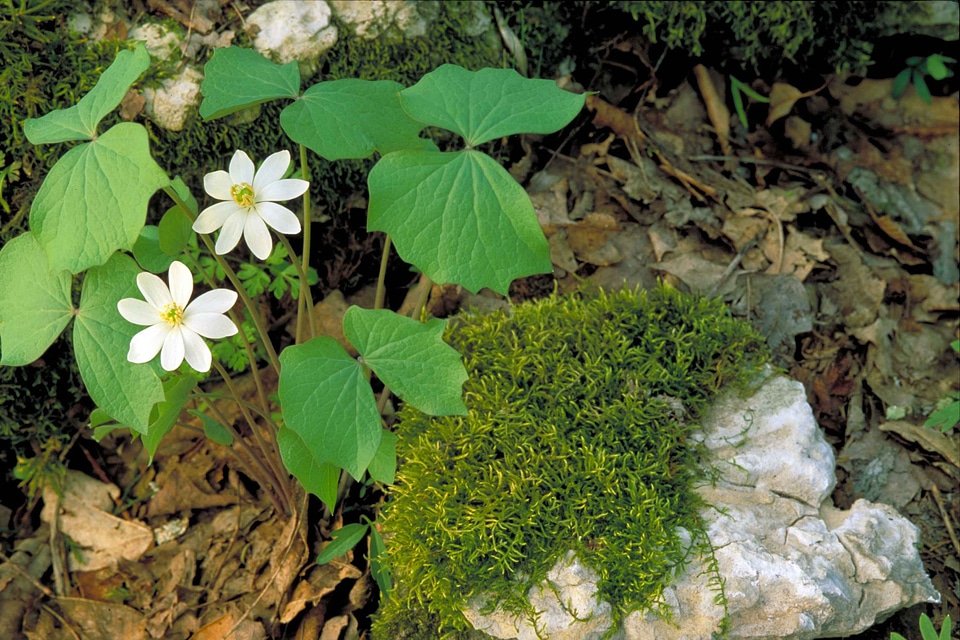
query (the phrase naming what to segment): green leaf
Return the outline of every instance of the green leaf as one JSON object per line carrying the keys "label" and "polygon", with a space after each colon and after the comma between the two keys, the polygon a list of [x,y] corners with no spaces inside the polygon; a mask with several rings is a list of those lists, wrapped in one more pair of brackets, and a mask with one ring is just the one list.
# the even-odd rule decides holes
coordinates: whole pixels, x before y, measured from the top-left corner
{"label": "green leaf", "polygon": [[292,61],[284,65],[275,64],[255,51],[236,47],[216,49],[204,68],[205,78],[201,85],[202,102],[198,113],[206,120],[215,119],[254,105],[281,98],[297,98],[300,88],[300,76],[297,62]]}
{"label": "green leaf", "polygon": [[85,276],[73,334],[76,359],[81,376],[91,398],[118,422],[140,433],[147,433],[151,410],[154,404],[164,399],[163,387],[153,368],[149,366],[130,363],[126,358],[131,337],[143,328],[123,320],[117,309],[118,300],[128,297],[142,297],[136,285],[136,276],[140,271],[132,259],[122,254],[115,254],[105,265],[90,269]]}
{"label": "green leaf", "polygon": [[176,376],[167,380],[163,384],[165,399],[154,407],[153,413],[155,417],[149,426],[148,431],[140,436],[149,455],[149,460],[148,464],[152,464],[157,449],[162,438],[170,432],[179,418],[188,399],[191,391],[195,388],[198,381],[197,377],[189,373],[181,376]]}
{"label": "green leaf", "polygon": [[[360,479],[379,447],[383,431],[373,392],[360,364],[346,352],[337,341],[327,336],[320,336],[300,345],[288,347],[280,355],[281,369],[279,392],[285,425],[303,439],[303,446],[317,462],[329,462],[345,469],[356,479]],[[284,459],[289,468],[291,462]]]}
{"label": "green leaf", "polygon": [[165,272],[175,258],[161,250],[159,239],[159,228],[153,224],[142,227],[138,238],[133,247],[133,254],[137,261],[143,269],[155,274]]}
{"label": "green leaf", "polygon": [[919,621],[919,629],[924,640],[938,640],[938,635],[929,617],[925,613],[921,613]]}
{"label": "green leaf", "polygon": [[111,65],[103,73],[95,86],[72,107],[51,112],[40,118],[27,120],[24,124],[24,132],[28,140],[34,144],[52,143],[75,140],[89,140],[95,138],[97,127],[102,118],[118,106],[130,87],[150,65],[150,57],[143,44],[139,44],[133,51],[120,51]]}
{"label": "green leaf", "polygon": [[368,229],[390,233],[400,256],[439,283],[456,283],[475,293],[485,286],[505,295],[513,279],[539,273],[549,273],[552,268],[548,246],[529,198],[521,186],[489,156],[474,150],[452,153],[417,151],[399,151],[384,156],[371,171],[368,178],[370,197]]}
{"label": "green leaf", "polygon": [[950,615],[946,615],[944,619],[941,629],[940,636],[939,640],[950,640],[951,636],[952,626],[952,621]]}
{"label": "green leaf", "polygon": [[942,80],[950,76],[951,72],[945,66],[943,57],[937,54],[933,54],[926,59],[926,68],[931,77],[938,81]]}
{"label": "green leaf", "polygon": [[913,82],[918,95],[925,103],[929,105],[932,104],[932,97],[922,73],[918,70],[914,70],[913,75]]}
{"label": "green leaf", "polygon": [[393,432],[384,430],[381,441],[376,454],[370,464],[367,470],[371,478],[375,481],[385,484],[393,484],[395,480],[396,466],[397,461],[396,452],[396,445],[398,438]]}
{"label": "green leaf", "polygon": [[143,126],[135,123],[119,123],[92,142],[75,147],[62,156],[47,175],[31,207],[30,226],[47,255],[51,271],[68,270],[76,274],[90,267],[104,264],[116,250],[132,248],[145,221],[148,202],[153,192],[169,183],[168,177],[150,155],[147,133]]}
{"label": "green leaf", "polygon": [[323,565],[338,557],[342,556],[354,548],[367,533],[369,526],[361,523],[355,523],[346,525],[339,529],[331,533],[332,541],[326,546],[317,559],[317,564]]}
{"label": "green leaf", "polygon": [[927,420],[925,421],[924,426],[930,428],[940,428],[944,433],[960,422],[960,401],[954,401],[946,406],[930,414]]}
{"label": "green leaf", "polygon": [[199,410],[193,409],[189,409],[188,413],[201,419],[206,437],[221,445],[230,446],[234,440],[232,434],[220,423]]}
{"label": "green leaf", "polygon": [[953,341],[950,344],[951,348],[956,352],[960,353],[960,339]]}
{"label": "green leaf", "polygon": [[300,435],[285,426],[280,425],[277,437],[279,449],[285,466],[300,482],[306,491],[316,496],[332,511],[335,507],[341,470],[334,464],[319,460]]}
{"label": "green leaf", "polygon": [[24,233],[7,242],[0,250],[0,364],[18,366],[28,364],[39,358],[63,331],[73,314],[71,298],[71,276],[63,271],[50,272],[45,254],[32,233]]}
{"label": "green leaf", "polygon": [[387,596],[392,590],[392,582],[387,561],[388,559],[383,539],[379,532],[373,524],[369,524],[369,532],[371,537],[370,546],[370,552],[371,572],[381,592],[381,596]]}
{"label": "green leaf", "polygon": [[422,323],[389,310],[372,310],[351,306],[344,315],[343,326],[345,336],[361,355],[365,364],[398,396],[421,411],[433,415],[464,415],[468,412],[462,401],[462,384],[468,377],[458,352],[443,341],[443,334],[446,324],[444,320],[435,319]]}
{"label": "green leaf", "polygon": [[908,68],[901,71],[895,78],[892,87],[892,97],[897,98],[903,95],[909,83],[911,75],[911,69]]}
{"label": "green leaf", "polygon": [[[177,204],[166,211],[159,224],[159,241],[160,249],[168,255],[176,257],[181,253],[188,243],[193,233],[191,220]],[[198,203],[180,177],[176,176],[170,185],[185,202],[193,214],[195,219],[198,214]]]}
{"label": "green leaf", "polygon": [[520,133],[552,133],[567,125],[582,109],[586,96],[563,91],[551,80],[525,78],[512,69],[497,69],[489,68],[474,72],[455,65],[445,64],[423,76],[418,83],[400,92],[401,105],[411,117],[427,125],[437,126],[453,131],[463,137],[469,146],[475,146],[499,137]]}
{"label": "green leaf", "polygon": [[280,114],[281,126],[290,138],[329,160],[367,158],[376,150],[383,154],[402,149],[423,149],[431,142],[418,136],[424,125],[410,118],[401,107],[398,95],[404,86],[392,81],[371,81],[356,79],[342,79],[315,84],[306,90],[300,99],[286,107]]}

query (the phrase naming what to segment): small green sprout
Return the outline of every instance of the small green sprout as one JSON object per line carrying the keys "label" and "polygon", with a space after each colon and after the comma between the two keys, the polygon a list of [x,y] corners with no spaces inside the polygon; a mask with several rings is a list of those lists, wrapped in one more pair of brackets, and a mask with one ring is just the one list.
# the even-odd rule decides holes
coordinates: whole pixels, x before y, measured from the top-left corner
{"label": "small green sprout", "polygon": [[[919,621],[919,626],[923,640],[950,640],[951,636],[951,619],[948,614],[945,618],[940,632],[938,635],[930,619],[925,613],[921,613]],[[901,634],[894,632],[891,635],[891,640],[906,640]]]}
{"label": "small green sprout", "polygon": [[762,96],[747,85],[731,75],[730,77],[732,97],[737,114],[741,123],[745,129],[749,129],[745,110],[741,93],[745,94],[749,97],[759,102],[768,103],[770,102],[769,98]]}
{"label": "small green sprout", "polygon": [[[937,408],[928,418],[924,424],[925,427],[939,428],[944,433],[948,431],[960,422],[960,392],[950,392],[937,404]],[[960,340],[956,340],[951,343],[951,346],[955,352],[960,353]]]}
{"label": "small green sprout", "polygon": [[902,96],[910,82],[911,78],[918,94],[927,105],[932,104],[932,97],[925,79],[927,75],[938,81],[951,77],[955,74],[946,67],[946,63],[957,63],[956,59],[938,54],[933,54],[927,57],[913,56],[906,60],[907,67],[896,76],[893,85],[892,94],[895,99]]}

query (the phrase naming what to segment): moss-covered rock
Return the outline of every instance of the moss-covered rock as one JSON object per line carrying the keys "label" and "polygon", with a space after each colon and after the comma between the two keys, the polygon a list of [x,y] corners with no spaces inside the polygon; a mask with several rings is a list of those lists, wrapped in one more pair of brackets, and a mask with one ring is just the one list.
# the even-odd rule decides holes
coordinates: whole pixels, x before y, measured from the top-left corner
{"label": "moss-covered rock", "polygon": [[680,527],[705,540],[697,509],[703,505],[692,489],[699,476],[695,450],[685,440],[700,412],[722,385],[744,383],[766,358],[763,341],[749,326],[732,318],[720,303],[694,298],[664,286],[648,293],[631,291],[591,296],[553,297],[487,315],[466,315],[451,323],[447,339],[462,352],[470,378],[465,386],[466,417],[429,417],[407,406],[400,414],[398,454],[402,462],[385,518],[389,554],[399,589],[384,602],[375,630],[377,638],[427,637],[421,633],[406,636],[411,619],[420,627],[434,620],[433,638],[445,632],[457,637],[469,627],[460,611],[473,596],[493,595],[503,609],[534,617],[525,595],[569,549],[600,574],[598,598],[611,603],[619,616],[634,610],[662,611],[661,593],[673,574],[689,560],[690,546],[680,534]]}

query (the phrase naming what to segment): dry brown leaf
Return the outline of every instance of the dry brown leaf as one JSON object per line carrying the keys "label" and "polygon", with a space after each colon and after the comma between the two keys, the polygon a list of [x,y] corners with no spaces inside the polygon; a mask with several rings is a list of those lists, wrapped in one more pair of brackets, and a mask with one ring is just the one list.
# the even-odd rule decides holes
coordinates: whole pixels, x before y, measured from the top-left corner
{"label": "dry brown leaf", "polygon": [[[333,336],[353,357],[359,354],[345,337],[342,326],[343,317],[349,307],[341,291],[334,290],[314,306],[314,315],[316,323],[316,335]],[[291,324],[290,330],[295,331],[295,325]]]}
{"label": "dry brown leaf", "polygon": [[730,125],[730,112],[721,98],[707,69],[703,65],[699,64],[694,67],[694,73],[710,119],[723,155],[731,155],[731,148],[729,143]]}
{"label": "dry brown leaf", "polygon": [[915,246],[907,235],[895,220],[889,216],[881,216],[873,218],[879,228],[891,239],[914,250],[919,251],[919,249]]}
{"label": "dry brown leaf", "polygon": [[115,640],[119,638],[126,640],[147,640],[146,619],[139,611],[120,603],[94,601],[81,598],[63,597],[55,601],[62,614],[84,640]]}
{"label": "dry brown leaf", "polygon": [[[723,276],[727,266],[715,263],[696,255],[688,253],[682,253],[674,258],[652,265],[653,269],[674,275],[690,288],[693,293],[705,294],[713,289]],[[731,291],[733,287],[731,277],[728,285]]]}
{"label": "dry brown leaf", "polygon": [[[238,615],[231,612],[222,616],[201,628],[189,640],[265,640],[267,636],[264,628],[261,623],[245,619],[237,626]],[[231,633],[234,626],[238,627]]]}
{"label": "dry brown leaf", "polygon": [[329,563],[321,566],[316,566],[311,569],[307,579],[298,583],[290,600],[283,608],[280,618],[280,623],[287,624],[309,605],[315,605],[326,595],[333,592],[343,581],[349,579],[356,580],[362,575],[359,569],[352,564],[338,563]]}
{"label": "dry brown leaf", "polygon": [[769,96],[769,109],[768,116],[765,123],[767,127],[771,126],[776,121],[788,115],[797,101],[819,93],[826,85],[821,86],[813,90],[806,92],[800,92],[797,88],[785,83],[774,83]]}
{"label": "dry brown leaf", "polygon": [[802,283],[817,265],[829,259],[830,255],[823,248],[824,239],[817,239],[797,230],[793,225],[788,225],[781,273],[791,275]]}
{"label": "dry brown leaf", "polygon": [[657,262],[660,262],[666,254],[675,250],[677,245],[675,230],[666,225],[663,221],[657,221],[655,224],[647,228],[646,232],[653,248],[654,254]]}
{"label": "dry brown leaf", "polygon": [[203,449],[190,452],[186,457],[168,459],[155,480],[161,489],[150,500],[147,507],[148,517],[172,514],[188,510],[234,505],[237,501],[237,494],[235,490],[222,491],[211,485],[208,476],[215,470],[222,468],[224,462],[212,453],[211,449],[216,444],[206,444]]}
{"label": "dry brown leaf", "polygon": [[41,520],[50,523],[55,517],[59,517],[59,529],[79,547],[79,553],[70,553],[68,559],[70,569],[92,571],[106,567],[115,566],[120,559],[137,560],[153,543],[153,533],[150,528],[139,522],[121,519],[103,510],[104,506],[113,507],[112,496],[119,496],[119,489],[113,485],[107,485],[76,471],[68,470],[64,481],[62,498],[52,487],[43,487],[44,508],[41,513]]}
{"label": "dry brown leaf", "polygon": [[955,467],[960,468],[960,452],[956,441],[933,429],[905,421],[891,421],[879,424],[880,430],[896,433],[908,441],[918,444],[926,450],[939,455]]}
{"label": "dry brown leaf", "polygon": [[122,120],[127,121],[132,121],[143,112],[147,100],[135,89],[129,89],[121,102],[119,114]]}

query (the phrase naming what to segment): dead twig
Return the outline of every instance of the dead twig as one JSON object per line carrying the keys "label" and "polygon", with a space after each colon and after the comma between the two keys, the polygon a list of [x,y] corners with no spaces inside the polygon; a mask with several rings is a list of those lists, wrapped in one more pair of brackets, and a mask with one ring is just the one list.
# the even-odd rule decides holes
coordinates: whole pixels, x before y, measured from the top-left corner
{"label": "dead twig", "polygon": [[951,541],[958,556],[960,556],[960,544],[952,524],[952,520],[944,505],[939,489],[936,484],[931,484],[931,492],[937,504]]}

